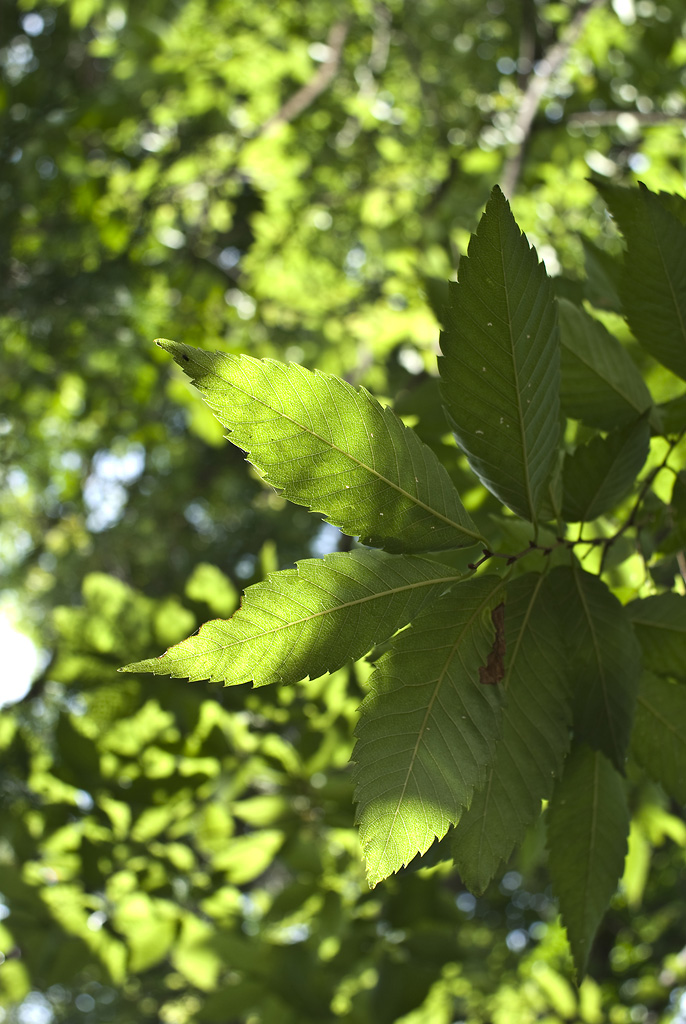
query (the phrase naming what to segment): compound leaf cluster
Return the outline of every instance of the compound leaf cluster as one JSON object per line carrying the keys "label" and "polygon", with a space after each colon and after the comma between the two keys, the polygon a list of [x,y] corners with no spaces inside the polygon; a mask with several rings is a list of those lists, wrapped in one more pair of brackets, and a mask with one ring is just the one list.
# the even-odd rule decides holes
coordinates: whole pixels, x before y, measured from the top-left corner
{"label": "compound leaf cluster", "polygon": [[[438,842],[473,892],[485,890],[546,805],[550,870],[578,974],[586,970],[592,939],[622,872],[629,827],[628,779],[644,772],[678,801],[686,800],[686,607],[683,546],[686,532],[685,398],[655,401],[631,352],[588,309],[554,296],[553,284],[496,186],[460,266],[458,283],[428,289],[443,328],[438,366],[445,421],[468,465],[489,494],[486,513],[474,522],[437,454],[387,406],[339,378],[295,365],[162,342],[259,473],[290,500],[321,514],[357,542],[348,550],[298,562],[250,587],[232,618],[214,620],[161,656],[129,665],[125,670],[236,684],[294,683],[335,670],[384,643],[360,711],[353,754],[358,823],[371,886],[403,868]],[[627,243],[622,261],[591,251],[588,295],[625,314],[630,329],[650,357],[686,380],[686,203],[677,195],[598,185]],[[665,494],[665,477],[673,479],[671,500]],[[527,538],[521,550],[507,538]],[[459,551],[479,544],[481,555]]]}

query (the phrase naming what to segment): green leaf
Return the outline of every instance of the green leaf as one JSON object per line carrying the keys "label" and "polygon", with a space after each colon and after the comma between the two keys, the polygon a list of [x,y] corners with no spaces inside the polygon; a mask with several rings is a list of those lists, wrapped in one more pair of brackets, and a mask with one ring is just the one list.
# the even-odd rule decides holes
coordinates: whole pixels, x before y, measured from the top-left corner
{"label": "green leaf", "polygon": [[585,292],[589,300],[596,308],[608,310],[619,313],[623,312],[619,295],[622,264],[620,260],[598,246],[588,238],[582,236],[581,240],[584,252],[584,262],[586,274]]}
{"label": "green leaf", "polygon": [[535,251],[520,231],[502,193],[496,186],[459,269],[459,284],[451,284],[446,330],[440,335],[443,357],[439,359],[443,397],[456,438],[475,473],[492,493],[523,518],[535,521],[557,451],[559,399],[559,348],[555,306],[551,285]]}
{"label": "green leaf", "polygon": [[661,506],[660,511],[665,513],[656,522],[656,527],[654,531],[657,534],[655,548],[662,553],[674,555],[686,550],[686,472],[681,471],[675,477],[670,500],[668,506]]}
{"label": "green leaf", "polygon": [[239,595],[231,580],[216,566],[209,563],[202,562],[197,564],[192,574],[186,582],[185,594],[190,600],[205,603],[215,615],[229,616],[238,605]]}
{"label": "green leaf", "polygon": [[567,931],[577,973],[580,979],[584,975],[593,938],[621,876],[626,852],[630,820],[623,780],[603,754],[582,746],[573,749],[567,760],[562,778],[556,787],[548,809],[547,822],[550,873],[559,902],[562,919]]}
{"label": "green leaf", "polygon": [[641,676],[637,705],[636,717],[631,744],[633,754],[652,778],[661,783],[668,794],[680,804],[686,803],[686,686],[670,682],[647,672]]}
{"label": "green leaf", "polygon": [[265,580],[246,589],[241,607],[229,620],[213,620],[202,626],[198,633],[169,649],[164,655],[126,666],[124,672],[150,672],[197,680],[223,681],[229,686],[253,680],[256,686],[274,682],[290,683],[337,669],[347,661],[363,656],[374,644],[386,640],[459,577],[454,570],[419,556],[388,556],[382,552],[360,549],[352,552],[330,554],[321,559],[309,559],[298,562],[296,568],[270,574]]}
{"label": "green leaf", "polygon": [[427,275],[420,275],[420,282],[426,294],[428,303],[438,323],[443,327],[445,320],[445,311],[449,304],[449,284],[447,280],[432,277]]}
{"label": "green leaf", "polygon": [[465,883],[473,892],[482,893],[541,810],[541,801],[550,797],[555,776],[559,774],[568,748],[571,713],[567,673],[567,655],[563,644],[555,591],[550,581],[560,569],[548,575],[527,574],[509,583],[505,622],[506,652],[503,686],[507,700],[502,715],[502,736],[497,742],[495,759],[488,769],[485,785],[475,794],[472,802],[451,834],[452,856]]}
{"label": "green leaf", "polygon": [[686,680],[686,597],[672,592],[648,597],[631,602],[626,608],[643,653],[643,658],[645,666],[660,675],[672,675]]}
{"label": "green leaf", "polygon": [[178,929],[179,910],[172,901],[154,898],[143,892],[135,892],[127,895],[117,901],[112,908],[113,923],[118,932],[126,937],[129,950],[129,967],[132,972],[142,972],[159,963],[167,955],[175,940]]}
{"label": "green leaf", "polygon": [[276,829],[263,829],[229,839],[225,847],[212,857],[212,868],[225,874],[227,880],[236,885],[243,885],[252,881],[264,872],[273,861],[285,838],[283,831]]}
{"label": "green leaf", "polygon": [[598,577],[584,572],[576,561],[571,567],[561,567],[555,572],[553,581],[558,601],[565,607],[562,622],[567,648],[572,692],[574,733],[577,740],[605,753],[620,771],[624,771],[624,762],[632,728],[638,683],[641,670],[641,653],[626,610]]}
{"label": "green leaf", "polygon": [[661,190],[656,194],[662,206],[674,217],[682,223],[686,225],[686,198],[678,194],[670,193]]}
{"label": "green leaf", "polygon": [[358,390],[337,377],[274,360],[207,352],[178,343],[159,341],[192,380],[221,423],[230,428],[229,440],[245,450],[266,481],[281,489],[289,500],[323,513],[331,523],[367,544],[396,552],[414,552],[462,547],[483,540],[465,510],[447,473],[434,454],[389,408],[382,407],[365,389]]}
{"label": "green leaf", "polygon": [[681,432],[686,426],[686,393],[657,406],[657,410],[664,428],[664,432],[668,434],[676,434]]}
{"label": "green leaf", "polygon": [[393,642],[393,647],[380,660],[371,678],[372,689],[362,705],[354,755],[360,837],[367,862],[368,878],[372,886],[423,853],[457,821],[463,808],[469,804],[474,788],[484,782],[486,765],[494,756],[501,688],[480,681],[494,647],[495,623],[503,612],[493,613],[505,599],[502,579],[488,575],[465,582],[436,602]]}
{"label": "green leaf", "polygon": [[640,372],[623,346],[602,324],[583,310],[563,298],[558,300],[562,361],[561,404],[566,415],[603,430],[608,430],[633,423],[637,417],[651,407],[652,399]]}
{"label": "green leaf", "polygon": [[641,184],[638,190],[630,190],[605,183],[596,183],[627,243],[622,284],[622,297],[628,322],[637,340],[651,355],[681,377],[686,379],[686,227],[668,208],[667,202]]}
{"label": "green leaf", "polygon": [[563,490],[562,515],[569,522],[590,521],[615,507],[630,490],[648,455],[650,436],[647,414],[628,427],[614,431],[605,437],[595,436],[587,444],[579,446],[574,453],[565,458],[563,470]]}

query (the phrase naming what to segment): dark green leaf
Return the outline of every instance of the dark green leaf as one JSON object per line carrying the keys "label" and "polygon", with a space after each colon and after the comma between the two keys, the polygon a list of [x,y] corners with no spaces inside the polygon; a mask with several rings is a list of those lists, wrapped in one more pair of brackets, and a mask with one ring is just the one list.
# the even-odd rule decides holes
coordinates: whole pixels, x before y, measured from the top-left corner
{"label": "dark green leaf", "polygon": [[[664,513],[662,520],[658,520],[655,532],[658,534],[659,539],[657,547],[661,553],[675,554],[686,550],[686,472],[681,471],[675,478],[668,507],[663,505]],[[666,536],[660,531],[660,527],[666,525],[668,532]]]}
{"label": "dark green leaf", "polygon": [[630,490],[648,455],[649,449],[650,431],[646,415],[630,426],[614,431],[605,437],[597,436],[565,458],[563,472],[563,492],[562,513],[567,522],[589,521],[614,508]]}
{"label": "dark green leaf", "polygon": [[567,760],[562,778],[556,787],[548,809],[547,822],[550,872],[555,892],[559,900],[562,921],[566,928],[578,977],[584,976],[593,939],[622,873],[630,821],[623,779],[603,754],[583,746],[573,748]]}
{"label": "dark green leaf", "polygon": [[288,499],[323,513],[333,524],[368,544],[401,553],[469,546],[481,539],[447,473],[434,454],[389,408],[382,407],[365,389],[357,390],[338,377],[271,360],[207,352],[174,342],[160,342],[190,377],[220,421],[230,429],[230,441],[243,448],[267,481],[280,488]]}
{"label": "dark green leaf", "polygon": [[421,276],[420,281],[426,293],[428,302],[435,317],[439,324],[443,327],[445,323],[446,315],[446,311],[449,304],[449,283],[443,279],[440,279],[428,276]]}
{"label": "dark green leaf", "polygon": [[631,744],[632,752],[651,777],[660,783],[673,799],[682,804],[686,803],[686,686],[670,682],[646,672],[641,678],[637,703],[636,718]]}
{"label": "dark green leaf", "polygon": [[642,650],[644,663],[647,668],[661,675],[673,675],[686,680],[686,597],[672,592],[651,596],[631,602],[626,608]]}
{"label": "dark green leaf", "polygon": [[686,225],[674,216],[665,200],[641,185],[638,190],[629,190],[605,183],[596,183],[626,240],[627,246],[622,284],[622,298],[629,325],[640,344],[656,359],[681,377],[686,379]]}
{"label": "dark green leaf", "polygon": [[678,194],[670,193],[661,190],[656,194],[662,206],[674,217],[682,223],[686,225],[686,198]]}
{"label": "dark green leaf", "polygon": [[558,601],[565,607],[562,622],[568,653],[573,705],[574,733],[577,740],[605,753],[620,771],[624,771],[624,762],[632,728],[638,682],[641,670],[641,652],[626,610],[598,577],[585,572],[575,562],[571,568],[561,567],[555,572],[553,581]]}
{"label": "dark green leaf", "polygon": [[470,801],[475,788],[484,782],[486,766],[494,755],[499,722],[500,686],[483,684],[480,674],[493,650],[496,631],[492,613],[504,600],[503,581],[493,575],[464,582],[437,602],[396,639],[391,650],[380,659],[371,680],[372,689],[362,705],[355,752],[359,834],[367,862],[369,883],[373,885],[408,863],[418,853],[424,853],[435,840],[443,836]]}
{"label": "dark green leaf", "polygon": [[271,574],[263,581],[246,590],[240,609],[230,619],[209,621],[196,634],[169,649],[164,655],[127,666],[123,671],[152,673],[197,680],[206,679],[231,685],[253,680],[257,686],[273,682],[293,683],[308,676],[314,678],[358,657],[408,623],[428,601],[437,596],[460,577],[454,570],[418,556],[389,556],[377,551],[362,549],[299,562],[296,568]]}
{"label": "dark green leaf", "polygon": [[679,433],[686,428],[686,395],[682,395],[658,406],[657,410],[666,433],[675,434]]}
{"label": "dark green leaf", "polygon": [[506,649],[503,688],[507,699],[502,715],[502,735],[497,742],[495,759],[488,769],[485,783],[474,795],[472,802],[451,834],[452,855],[465,884],[474,892],[483,892],[500,867],[523,837],[527,828],[540,814],[541,801],[550,797],[555,775],[559,774],[568,748],[571,714],[567,675],[567,657],[562,641],[558,610],[550,577],[528,573],[508,584],[505,624]]}
{"label": "dark green leaf", "polygon": [[623,312],[619,293],[622,267],[621,259],[617,259],[586,237],[582,237],[581,241],[584,249],[586,276],[586,294],[590,302],[599,309],[609,310],[619,313]]}
{"label": "dark green leaf", "polygon": [[503,194],[496,186],[459,269],[459,283],[451,285],[446,329],[441,336],[442,357],[439,362],[444,400],[458,442],[473,469],[487,488],[516,513],[534,522],[557,454],[558,427],[559,347],[555,305],[550,282],[536,254],[518,228]]}
{"label": "dark green leaf", "polygon": [[629,424],[652,405],[652,399],[638,369],[627,352],[615,337],[610,334],[601,323],[580,308],[564,300],[559,300],[560,335],[562,346],[562,369],[561,402],[565,414],[604,431]]}

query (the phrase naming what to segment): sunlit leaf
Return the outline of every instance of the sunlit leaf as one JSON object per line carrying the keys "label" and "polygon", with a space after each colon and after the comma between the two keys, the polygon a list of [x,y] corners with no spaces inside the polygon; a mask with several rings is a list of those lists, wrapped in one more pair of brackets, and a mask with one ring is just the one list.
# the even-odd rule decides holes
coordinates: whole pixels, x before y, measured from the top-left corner
{"label": "sunlit leaf", "polygon": [[226,878],[235,885],[243,885],[254,880],[268,868],[284,841],[284,833],[277,829],[261,829],[246,835],[233,837],[227,841],[226,846],[213,857],[213,868],[226,874]]}
{"label": "sunlit leaf", "polygon": [[413,552],[469,546],[481,539],[449,477],[435,455],[389,408],[382,407],[365,389],[358,390],[339,378],[297,365],[204,351],[170,341],[159,341],[192,380],[218,418],[230,430],[229,439],[243,449],[268,482],[282,489],[287,499],[325,514],[331,523],[368,544],[396,552]]}
{"label": "sunlit leaf", "polygon": [[117,931],[125,936],[129,950],[129,968],[133,971],[143,971],[160,962],[167,954],[177,934],[179,911],[173,902],[161,899],[155,899],[141,891],[119,900],[113,912],[113,922]]}
{"label": "sunlit leaf", "polygon": [[381,552],[362,549],[299,562],[296,568],[270,574],[265,580],[247,589],[240,608],[231,619],[208,621],[197,634],[169,649],[164,655],[127,666],[123,671],[162,674],[194,680],[206,679],[231,685],[253,680],[256,686],[278,681],[289,683],[337,669],[348,660],[357,658],[407,624],[426,603],[460,578],[454,570],[419,556],[390,556]]}
{"label": "sunlit leaf", "polygon": [[371,886],[399,869],[444,835],[470,801],[474,788],[484,782],[486,765],[494,756],[501,688],[481,682],[479,669],[486,665],[496,634],[492,614],[505,598],[502,580],[492,575],[465,582],[437,602],[398,637],[390,651],[382,657],[371,679],[372,690],[362,705],[355,749],[357,818]]}

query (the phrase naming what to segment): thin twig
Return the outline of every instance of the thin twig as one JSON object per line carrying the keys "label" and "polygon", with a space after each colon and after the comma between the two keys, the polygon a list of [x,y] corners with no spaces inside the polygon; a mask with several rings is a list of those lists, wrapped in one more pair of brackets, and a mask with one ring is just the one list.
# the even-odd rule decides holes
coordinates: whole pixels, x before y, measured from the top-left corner
{"label": "thin twig", "polygon": [[[594,547],[602,547],[601,562],[601,571],[610,548],[631,527],[637,525],[638,512],[654,480],[663,469],[673,469],[666,464],[669,458],[686,433],[684,429],[671,442],[661,462],[644,479],[633,507],[627,518],[612,535],[582,538],[583,526],[581,522],[577,540],[558,536],[554,544],[544,545],[530,539],[527,548],[515,553],[494,552],[487,548],[482,549],[482,556],[478,561],[468,564],[468,569],[474,571],[493,558],[505,559],[507,565],[511,565],[535,550],[545,556],[562,547],[572,550],[578,546],[588,546],[588,555]],[[677,556],[680,571],[686,583],[686,559],[681,551]]]}
{"label": "thin twig", "polygon": [[572,47],[580,35],[587,17],[591,10],[603,4],[606,0],[590,0],[590,2],[578,8],[561,39],[548,48],[542,59],[536,64],[534,73],[530,77],[522,99],[514,126],[514,134],[519,139],[516,150],[506,161],[501,178],[501,187],[506,196],[510,197],[516,188],[522,169],[526,147],[532,130],[534,120],[546,90],[551,80],[566,60]]}
{"label": "thin twig", "polygon": [[616,110],[594,111],[590,110],[572,113],[564,122],[568,124],[610,126],[618,124],[622,118],[630,118],[638,124],[643,125],[654,125],[686,120],[686,110],[676,113],[668,113],[660,111],[644,112],[629,110]]}
{"label": "thin twig", "polygon": [[257,134],[263,134],[275,125],[281,122],[291,122],[312,104],[329,86],[337,74],[340,64],[343,48],[348,30],[348,22],[337,22],[331,28],[327,38],[328,56],[311,79],[286,100],[278,112],[270,118],[262,125]]}

